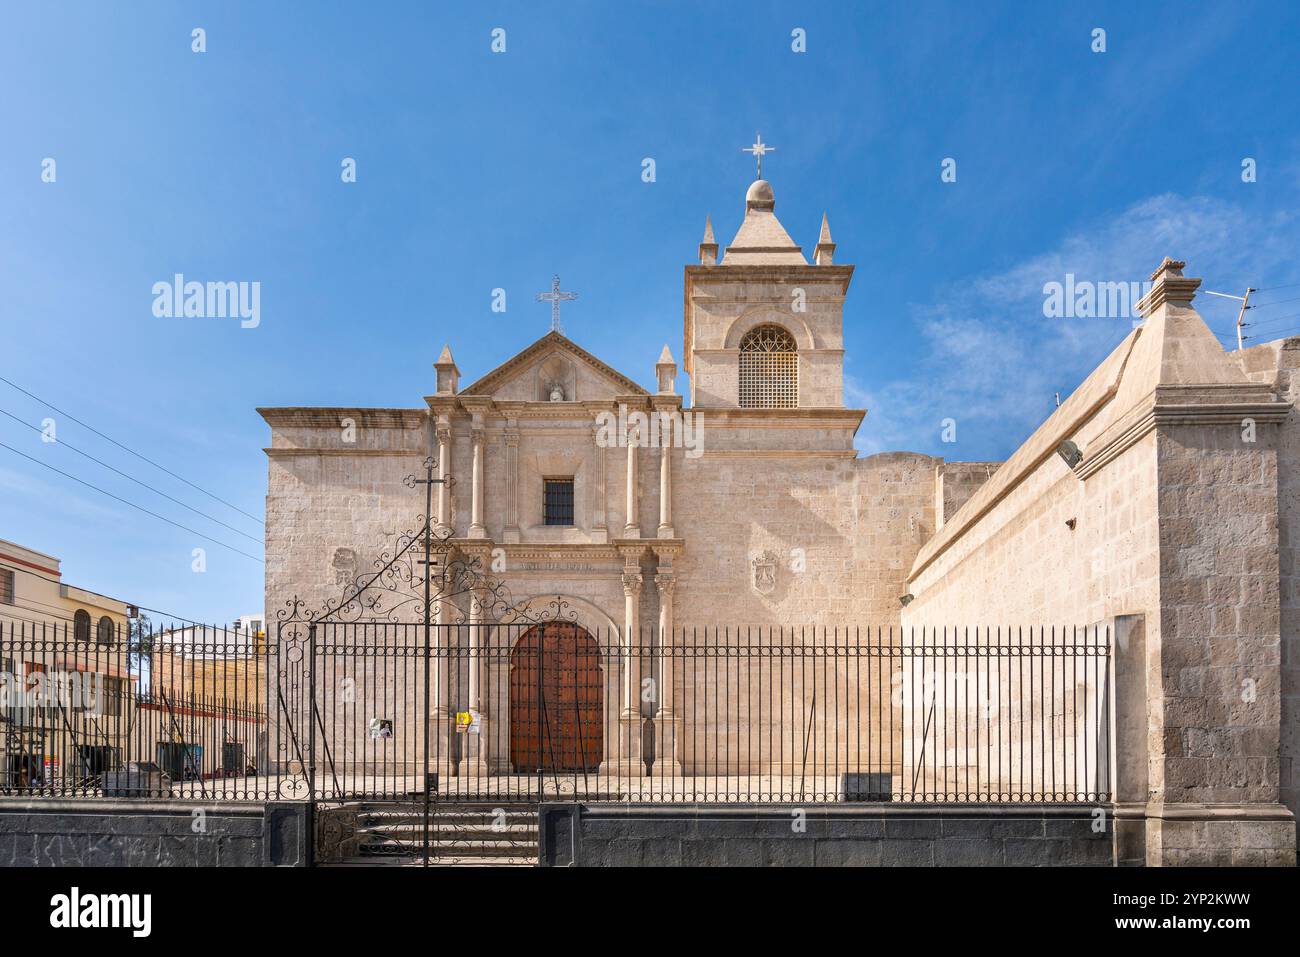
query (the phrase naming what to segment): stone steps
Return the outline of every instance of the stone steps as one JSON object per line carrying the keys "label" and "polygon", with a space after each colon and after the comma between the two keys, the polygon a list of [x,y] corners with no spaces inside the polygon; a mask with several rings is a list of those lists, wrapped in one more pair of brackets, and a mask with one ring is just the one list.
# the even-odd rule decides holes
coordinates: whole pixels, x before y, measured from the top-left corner
{"label": "stone steps", "polygon": [[[450,804],[441,803],[433,807],[429,820],[430,864],[440,866],[535,866],[538,856],[538,813],[534,805]],[[326,866],[405,866],[421,864],[425,829],[423,803],[414,803],[403,805],[359,802],[354,805],[357,843],[355,854]]]}

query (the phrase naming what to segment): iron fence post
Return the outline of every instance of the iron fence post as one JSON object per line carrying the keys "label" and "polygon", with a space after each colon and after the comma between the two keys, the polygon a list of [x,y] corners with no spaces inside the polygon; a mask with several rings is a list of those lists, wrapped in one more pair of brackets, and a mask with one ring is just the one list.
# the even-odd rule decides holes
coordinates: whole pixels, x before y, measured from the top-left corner
{"label": "iron fence post", "polygon": [[317,626],[313,622],[308,629],[308,647],[307,656],[308,678],[308,708],[307,712],[309,727],[308,756],[308,800],[314,805],[316,797],[316,723],[312,718],[316,697],[316,640]]}

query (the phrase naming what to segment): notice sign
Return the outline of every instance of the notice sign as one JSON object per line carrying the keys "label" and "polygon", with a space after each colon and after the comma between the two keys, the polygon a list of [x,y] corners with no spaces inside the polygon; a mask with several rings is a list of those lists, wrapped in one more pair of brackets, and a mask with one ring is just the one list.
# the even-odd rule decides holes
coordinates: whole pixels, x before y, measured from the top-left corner
{"label": "notice sign", "polygon": [[371,739],[391,739],[393,736],[393,723],[391,719],[373,718],[369,720],[368,732]]}
{"label": "notice sign", "polygon": [[456,733],[479,733],[480,727],[480,717],[477,711],[471,710],[456,713]]}

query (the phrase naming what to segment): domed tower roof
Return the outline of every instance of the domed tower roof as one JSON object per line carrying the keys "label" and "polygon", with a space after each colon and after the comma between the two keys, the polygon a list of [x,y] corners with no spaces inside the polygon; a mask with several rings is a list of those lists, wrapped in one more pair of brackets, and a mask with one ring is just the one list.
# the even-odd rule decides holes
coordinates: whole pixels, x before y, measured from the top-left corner
{"label": "domed tower roof", "polygon": [[775,264],[794,265],[807,265],[807,260],[774,214],[775,200],[773,188],[767,180],[759,179],[751,184],[746,193],[744,219],[735,237],[725,251],[721,265]]}
{"label": "domed tower roof", "polygon": [[754,208],[772,210],[775,203],[773,189],[768,181],[760,179],[753,182],[748,189],[746,195],[746,209]]}

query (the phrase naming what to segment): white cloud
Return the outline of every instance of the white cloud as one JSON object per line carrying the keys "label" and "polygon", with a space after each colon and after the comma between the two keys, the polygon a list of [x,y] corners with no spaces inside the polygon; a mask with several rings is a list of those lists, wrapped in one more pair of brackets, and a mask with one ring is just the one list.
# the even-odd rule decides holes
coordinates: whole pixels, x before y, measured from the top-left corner
{"label": "white cloud", "polygon": [[[914,307],[913,320],[921,331],[925,349],[908,376],[871,389],[848,377],[845,390],[852,403],[871,410],[859,436],[858,447],[867,453],[894,450],[922,451],[952,459],[1005,458],[1052,412],[1055,391],[1064,399],[1130,330],[1132,321],[1122,318],[1049,319],[1043,315],[1044,283],[1063,282],[1067,273],[1092,282],[1143,282],[1166,254],[1188,261],[1187,273],[1217,284],[1232,282],[1226,292],[1267,277],[1273,285],[1296,281],[1294,251],[1300,244],[1294,213],[1276,206],[1267,214],[1218,199],[1165,194],[1142,200],[1112,219],[1090,224],[1063,239],[1057,247],[996,274],[941,285],[933,303]],[[1232,314],[1222,303],[1198,296],[1197,307],[1218,333],[1230,329]],[[944,418],[957,420],[957,444],[939,441]]]}

